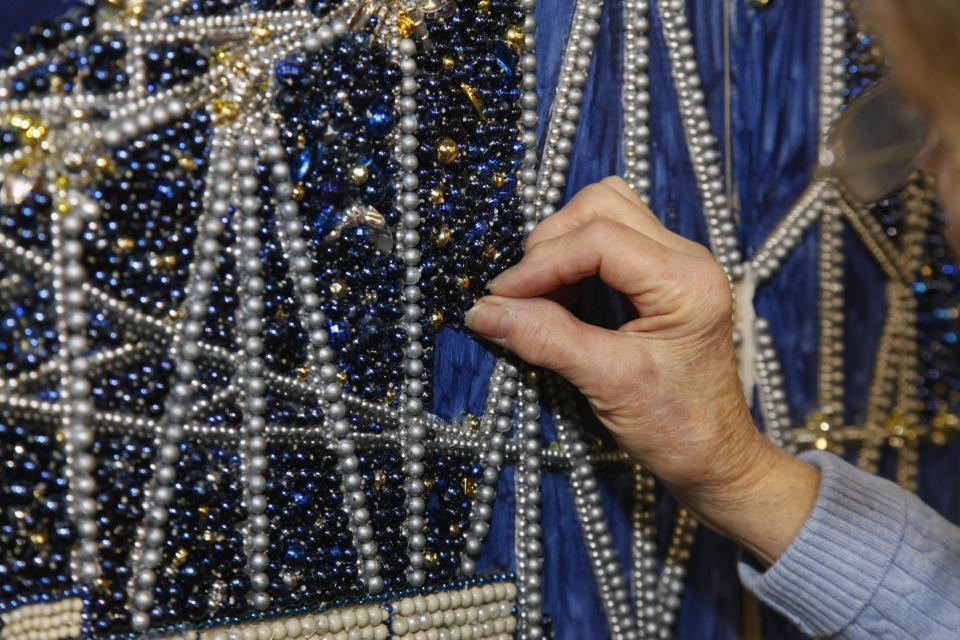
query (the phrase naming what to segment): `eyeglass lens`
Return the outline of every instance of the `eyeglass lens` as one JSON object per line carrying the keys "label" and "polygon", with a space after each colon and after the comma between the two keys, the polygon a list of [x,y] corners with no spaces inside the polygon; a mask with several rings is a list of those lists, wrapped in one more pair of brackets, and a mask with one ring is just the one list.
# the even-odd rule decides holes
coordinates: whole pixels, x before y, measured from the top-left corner
{"label": "eyeglass lens", "polygon": [[852,196],[865,203],[880,200],[901,186],[920,165],[927,143],[928,131],[923,115],[899,95],[890,85],[883,83],[852,103],[839,119],[829,138],[821,162],[844,186]]}

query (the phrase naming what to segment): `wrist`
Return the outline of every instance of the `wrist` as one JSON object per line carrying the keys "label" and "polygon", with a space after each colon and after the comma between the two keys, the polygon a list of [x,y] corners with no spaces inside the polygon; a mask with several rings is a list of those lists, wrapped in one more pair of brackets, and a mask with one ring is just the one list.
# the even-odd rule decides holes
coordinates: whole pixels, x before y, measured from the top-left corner
{"label": "wrist", "polygon": [[677,498],[706,525],[732,540],[766,564],[774,563],[789,546],[812,512],[819,486],[819,470],[782,450],[753,428],[753,435],[744,441],[726,470],[693,492],[680,492]]}

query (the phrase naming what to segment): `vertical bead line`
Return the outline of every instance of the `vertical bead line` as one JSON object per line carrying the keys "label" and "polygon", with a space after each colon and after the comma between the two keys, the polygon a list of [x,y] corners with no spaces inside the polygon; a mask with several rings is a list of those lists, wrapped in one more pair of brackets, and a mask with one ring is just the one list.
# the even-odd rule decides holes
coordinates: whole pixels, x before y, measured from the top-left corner
{"label": "vertical bead line", "polygon": [[624,179],[635,192],[645,201],[649,200],[650,181],[649,172],[649,105],[650,101],[649,84],[649,0],[623,0],[624,56],[622,79],[623,139],[623,163]]}
{"label": "vertical bead line", "polygon": [[523,230],[525,234],[529,234],[535,226],[538,219],[537,165],[538,161],[536,128],[538,123],[537,64],[535,52],[536,42],[536,22],[533,12],[537,0],[521,0],[520,4],[524,12],[524,21],[523,25],[524,39],[523,52],[518,63],[522,71],[521,84],[522,95],[521,100],[522,111],[520,120],[521,140],[524,146],[524,153],[519,172],[518,189],[522,204]]}
{"label": "vertical bead line", "polygon": [[[374,537],[359,467],[353,430],[338,373],[335,351],[329,346],[326,315],[321,310],[321,297],[316,293],[317,283],[305,238],[305,229],[298,205],[293,199],[293,190],[283,148],[279,143],[279,130],[272,124],[263,128],[264,159],[270,163],[278,221],[278,235],[300,305],[300,319],[309,336],[308,363],[311,369],[311,379],[322,389],[323,435],[330,439],[337,456],[337,467],[341,478],[342,508],[347,517],[357,554],[358,575],[367,593],[373,595],[382,592],[384,587],[379,549]],[[324,24],[305,39],[304,46],[307,51],[315,52],[332,44],[348,31],[345,21],[335,19],[329,25]]]}
{"label": "vertical bead line", "polygon": [[744,276],[736,231],[725,189],[717,137],[711,132],[695,53],[685,11],[687,6],[684,0],[657,0],[664,39],[667,46],[673,82],[676,90],[683,128],[694,173],[700,193],[704,218],[711,247],[719,263],[724,267],[733,282]]}
{"label": "vertical bead line", "polygon": [[546,135],[537,182],[537,194],[536,207],[540,220],[554,213],[564,195],[570,154],[580,118],[583,93],[592,60],[594,40],[600,28],[599,22],[603,7],[603,0],[577,0],[574,9],[546,131]]}
{"label": "vertical bead line", "polygon": [[399,31],[395,19],[391,27],[395,32],[392,42],[392,54],[401,71],[401,80],[396,102],[400,116],[400,128],[395,153],[402,172],[398,187],[397,206],[401,214],[401,223],[398,227],[396,240],[397,252],[405,267],[403,282],[403,327],[407,338],[404,354],[404,386],[400,395],[401,447],[404,476],[404,505],[406,513],[403,528],[407,549],[406,581],[413,587],[422,586],[426,582],[424,550],[426,546],[424,485],[423,481],[425,449],[423,442],[427,435],[427,426],[423,420],[424,410],[423,400],[424,348],[420,340],[423,334],[420,280],[420,205],[417,150],[420,145],[416,135],[419,126],[417,112],[418,73],[416,60],[417,46],[411,38],[398,38]]}
{"label": "vertical bead line", "polygon": [[59,344],[60,391],[63,408],[62,421],[66,438],[64,444],[66,462],[64,472],[68,481],[67,512],[76,530],[77,539],[71,562],[72,578],[79,584],[92,585],[99,575],[98,558],[94,470],[96,462],[89,450],[94,440],[94,432],[89,423],[94,409],[90,398],[89,363],[87,356],[87,320],[82,285],[86,276],[82,261],[84,252],[80,239],[88,221],[94,221],[99,215],[99,206],[77,193],[58,188],[54,195],[56,210],[51,229],[54,298],[57,335]]}
{"label": "vertical bead line", "polygon": [[479,555],[484,540],[489,530],[489,523],[492,513],[492,504],[496,496],[496,489],[502,468],[507,437],[511,429],[515,400],[518,391],[517,368],[501,359],[496,362],[490,378],[485,408],[476,439],[480,444],[479,457],[482,470],[481,482],[471,507],[469,528],[464,533],[464,550],[461,555],[460,572],[465,577],[471,577],[476,573],[475,558]]}
{"label": "vertical bead line", "polygon": [[542,569],[543,563],[541,504],[541,470],[542,448],[540,437],[540,377],[537,371],[529,368],[524,374],[518,390],[518,417],[515,438],[518,454],[515,475],[516,510],[515,515],[515,544],[517,583],[518,592],[517,598],[519,637],[534,640],[544,637],[543,619]]}
{"label": "vertical bead line", "polygon": [[611,638],[615,640],[632,640],[637,638],[636,617],[631,604],[625,580],[621,572],[621,565],[605,515],[600,492],[593,468],[587,457],[589,448],[580,436],[575,407],[571,404],[569,391],[561,391],[556,380],[550,378],[548,390],[551,405],[554,409],[553,420],[561,452],[570,462],[569,478],[575,506]]}
{"label": "vertical bead line", "polygon": [[[265,434],[266,386],[264,378],[263,343],[263,295],[264,285],[260,256],[261,244],[259,233],[261,224],[259,217],[264,202],[257,196],[261,183],[257,175],[258,162],[255,154],[259,142],[248,135],[239,140],[237,160],[239,203],[235,216],[237,234],[236,259],[239,276],[238,336],[244,356],[243,362],[239,368],[237,386],[241,390],[242,432],[241,450],[242,460],[243,499],[247,514],[244,530],[244,547],[250,584],[250,604],[259,611],[265,611],[270,605],[268,568],[269,528],[265,490],[268,457]],[[245,129],[256,129],[252,121]]]}
{"label": "vertical bead line", "polygon": [[236,164],[226,153],[233,144],[234,129],[215,130],[211,144],[209,170],[205,188],[203,214],[198,224],[199,230],[194,249],[194,260],[190,267],[183,306],[184,318],[180,320],[169,346],[170,357],[174,364],[174,381],[166,400],[156,439],[156,462],[145,494],[145,517],[138,529],[131,558],[132,573],[129,591],[132,628],[136,631],[145,631],[150,625],[150,611],[154,602],[153,589],[157,581],[156,570],[161,563],[169,506],[173,499],[173,485],[180,456],[179,446],[183,439],[196,372],[195,364],[200,352],[198,343],[206,319],[211,279],[217,275],[221,248],[220,238],[224,229],[223,217],[229,215],[236,176]]}

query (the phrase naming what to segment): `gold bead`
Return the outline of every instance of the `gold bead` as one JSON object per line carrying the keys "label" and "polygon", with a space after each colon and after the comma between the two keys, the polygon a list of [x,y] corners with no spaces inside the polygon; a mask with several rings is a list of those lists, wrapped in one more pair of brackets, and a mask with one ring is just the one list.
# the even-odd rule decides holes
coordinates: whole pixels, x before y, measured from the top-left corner
{"label": "gold bead", "polygon": [[487,260],[499,258],[501,254],[497,251],[495,246],[491,244],[487,244],[484,249],[483,255]]}
{"label": "gold bead", "polygon": [[436,188],[432,188],[429,192],[428,196],[428,200],[431,204],[435,205],[439,205],[444,203],[445,199],[445,193],[442,189]]}
{"label": "gold bead", "polygon": [[469,431],[473,433],[478,432],[481,425],[481,420],[476,416],[471,414],[467,414],[463,422],[464,427]]}
{"label": "gold bead", "polygon": [[261,22],[252,29],[252,44],[257,45],[266,43],[272,37],[272,32],[269,27],[267,27],[265,23]]}
{"label": "gold bead", "polygon": [[30,540],[32,544],[39,547],[45,545],[47,541],[46,535],[42,532],[35,532],[30,535]]}
{"label": "gold bead", "polygon": [[465,290],[469,288],[471,280],[468,276],[458,276],[456,280],[457,280],[457,284],[459,288]]}
{"label": "gold bead", "polygon": [[397,18],[397,25],[400,37],[403,38],[411,38],[416,32],[417,26],[415,20],[405,11],[399,11]]}
{"label": "gold bead", "polygon": [[765,8],[769,6],[772,0],[752,0],[754,5],[760,8]]}
{"label": "gold bead", "polygon": [[449,56],[444,56],[440,59],[445,70],[450,70],[454,69],[455,65],[455,59]]}
{"label": "gold bead", "polygon": [[361,185],[367,182],[369,178],[369,171],[366,165],[360,164],[356,164],[350,168],[349,177],[351,182],[356,185]]}
{"label": "gold bead", "polygon": [[296,376],[297,380],[306,380],[310,375],[311,371],[311,367],[308,365],[302,365],[296,369]]}
{"label": "gold bead", "polygon": [[496,172],[493,177],[493,183],[495,187],[499,188],[505,185],[508,179],[506,174],[500,172]]}
{"label": "gold bead", "polygon": [[443,164],[451,164],[456,160],[459,154],[459,148],[456,142],[451,138],[445,135],[439,142],[437,150],[437,160]]}
{"label": "gold bead", "polygon": [[460,87],[470,102],[474,109],[483,120],[487,120],[487,118],[483,111],[484,107],[484,104],[477,91],[473,87],[463,81],[460,85]]}
{"label": "gold bead", "polygon": [[210,102],[211,115],[216,125],[234,121],[239,114],[239,106],[237,102],[221,98],[217,98]]}
{"label": "gold bead", "polygon": [[442,313],[438,311],[434,311],[430,316],[429,321],[432,327],[436,329],[440,327],[444,321],[444,317]]}
{"label": "gold bead", "polygon": [[298,183],[293,187],[292,194],[293,199],[297,202],[302,202],[305,197],[305,188],[303,183]]}
{"label": "gold bead", "polygon": [[177,259],[176,255],[170,254],[169,255],[163,256],[161,260],[163,267],[167,269],[174,269],[177,265]]}
{"label": "gold bead", "polygon": [[471,498],[475,496],[477,492],[479,484],[477,480],[473,479],[474,478],[464,477],[461,484],[465,496]]}
{"label": "gold bead", "polygon": [[490,13],[491,4],[490,0],[479,0],[477,7],[478,11],[485,13]]}
{"label": "gold bead", "polygon": [[185,156],[178,159],[178,165],[183,169],[189,171],[193,171],[197,169],[197,164],[191,157]]}
{"label": "gold bead", "polygon": [[423,554],[426,568],[437,568],[439,559],[437,552],[433,551],[428,551]]}
{"label": "gold bead", "polygon": [[185,563],[189,555],[188,549],[180,547],[176,552],[173,561],[173,566],[178,567]]}
{"label": "gold bead", "polygon": [[339,382],[344,383],[348,380],[348,376],[346,372],[344,371],[339,371],[337,374],[337,378]]}
{"label": "gold bead", "polygon": [[432,476],[427,476],[423,478],[424,489],[427,493],[431,491],[433,487],[436,479]]}
{"label": "gold bead", "polygon": [[374,477],[374,487],[377,492],[380,492],[386,486],[387,478],[387,474],[382,470],[376,470]]}
{"label": "gold bead", "polygon": [[199,513],[201,517],[205,518],[209,515],[210,509],[210,507],[206,505],[202,505],[198,507],[198,513]]}
{"label": "gold bead", "polygon": [[518,53],[524,48],[525,36],[522,26],[515,25],[508,28],[504,35],[504,39],[511,48]]}
{"label": "gold bead", "polygon": [[329,288],[331,293],[336,296],[342,295],[348,291],[348,287],[345,282],[339,280],[332,282]]}
{"label": "gold bead", "polygon": [[452,232],[449,227],[443,226],[436,232],[436,236],[435,241],[436,246],[441,247],[445,246],[451,238]]}
{"label": "gold bead", "polygon": [[135,248],[136,242],[133,238],[124,237],[117,239],[116,244],[116,252],[125,253],[131,251]]}

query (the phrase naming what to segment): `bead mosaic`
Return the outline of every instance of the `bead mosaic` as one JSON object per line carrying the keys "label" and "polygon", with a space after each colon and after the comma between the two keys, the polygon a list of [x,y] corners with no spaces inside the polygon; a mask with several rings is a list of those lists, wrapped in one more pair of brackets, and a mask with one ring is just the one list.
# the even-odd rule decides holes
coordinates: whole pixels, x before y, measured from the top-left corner
{"label": "bead mosaic", "polygon": [[[489,279],[521,256],[524,232],[561,206],[605,2],[576,0],[542,144],[536,139],[538,87],[533,0],[179,0],[163,3],[88,1],[0,49],[0,459],[8,480],[0,489],[0,637],[127,637],[149,631],[169,638],[543,638],[553,632],[542,583],[541,478],[546,468],[565,473],[611,638],[671,637],[697,525],[680,509],[666,549],[656,552],[653,478],[636,467],[631,559],[618,557],[596,475],[597,463],[625,467],[621,453],[591,449],[563,383],[502,358],[494,364],[481,414],[446,422],[432,416],[434,343],[441,328],[456,326]],[[847,437],[865,442],[860,464],[871,469],[883,443],[899,448],[898,480],[914,483],[918,415],[932,416],[933,440],[944,439],[954,413],[955,277],[929,214],[928,184],[921,184],[869,212],[847,202],[831,182],[814,183],[747,262],[741,256],[715,135],[710,130],[684,1],[624,1],[624,175],[641,195],[649,192],[649,12],[656,10],[711,244],[736,289],[770,279],[809,227],[820,225],[822,281],[842,281],[841,230],[848,224],[890,277],[891,314],[865,428],[839,429],[845,406],[839,385],[824,384],[809,428],[792,429],[779,365],[765,319],[739,328],[740,340],[755,340],[757,387],[766,430],[782,446],[840,447]],[[843,3],[823,0],[821,135],[845,100],[872,80],[871,40],[859,35],[848,47]],[[506,467],[512,467],[513,577],[477,575]],[[820,379],[842,381],[842,291],[822,286]],[[546,447],[541,432],[541,401],[557,439]],[[925,378],[918,392],[908,376],[922,365]],[[919,261],[919,236],[932,260]]]}

